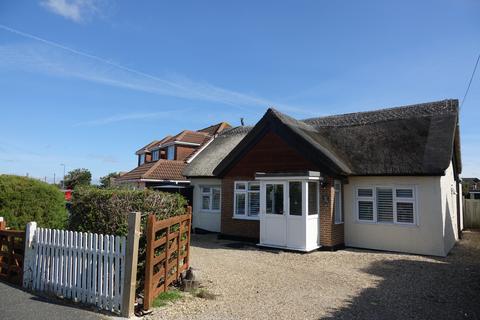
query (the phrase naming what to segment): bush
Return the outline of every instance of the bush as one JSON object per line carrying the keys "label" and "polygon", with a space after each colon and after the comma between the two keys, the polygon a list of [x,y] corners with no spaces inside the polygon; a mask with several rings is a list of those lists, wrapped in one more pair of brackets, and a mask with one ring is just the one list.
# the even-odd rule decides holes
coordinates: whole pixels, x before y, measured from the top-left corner
{"label": "bush", "polygon": [[144,287],[144,283],[146,255],[146,236],[145,232],[146,220],[148,214],[152,213],[156,215],[157,219],[164,219],[174,216],[184,214],[187,203],[184,197],[178,194],[167,193],[149,190],[101,189],[90,187],[79,187],[73,192],[69,230],[126,236],[128,231],[128,213],[140,211],[142,214],[141,224],[142,232],[139,243],[139,249],[137,275],[137,292],[142,292]]}
{"label": "bush", "polygon": [[106,189],[101,189],[90,187],[79,187],[73,192],[72,196],[71,213],[69,223],[69,229],[84,232],[89,232],[113,235],[127,235],[128,227],[128,213],[137,211],[142,212],[143,220],[150,213],[154,213],[158,219],[164,219],[173,216],[179,215],[184,213],[187,202],[181,195],[148,190]]}
{"label": "bush", "polygon": [[25,177],[10,175],[0,175],[0,216],[4,217],[7,223],[7,226],[13,229],[25,229],[27,222],[36,221],[39,227],[54,228],[64,228],[67,221],[67,212],[65,206],[64,194],[55,186],[33,179]]}

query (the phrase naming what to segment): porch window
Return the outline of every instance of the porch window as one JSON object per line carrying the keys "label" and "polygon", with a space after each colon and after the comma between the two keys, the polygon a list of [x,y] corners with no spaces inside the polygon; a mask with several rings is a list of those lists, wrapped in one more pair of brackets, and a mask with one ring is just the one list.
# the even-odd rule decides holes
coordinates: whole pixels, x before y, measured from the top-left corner
{"label": "porch window", "polygon": [[335,190],[334,197],[334,212],[335,224],[339,224],[344,222],[343,217],[343,213],[342,200],[343,202],[342,195],[342,188],[341,181],[339,180],[335,180],[334,183],[334,192]]}
{"label": "porch window", "polygon": [[234,215],[241,217],[250,217],[254,218],[258,217],[260,209],[260,184],[257,182],[235,182],[234,199]]}
{"label": "porch window", "polygon": [[266,184],[266,214],[270,214],[283,215],[284,211],[284,191],[283,184]]}
{"label": "porch window", "polygon": [[382,186],[376,186],[374,187],[361,187],[356,189],[356,196],[358,221],[378,223],[409,224],[415,224],[415,187],[393,186],[386,187]]}
{"label": "porch window", "polygon": [[290,215],[301,216],[302,214],[302,182],[296,181],[293,181],[289,182],[289,213]]}
{"label": "porch window", "polygon": [[314,215],[318,214],[318,183],[316,182],[309,182],[307,183],[308,193],[308,215]]}
{"label": "porch window", "polygon": [[209,211],[219,211],[220,209],[220,187],[216,186],[201,186],[202,206],[202,210]]}

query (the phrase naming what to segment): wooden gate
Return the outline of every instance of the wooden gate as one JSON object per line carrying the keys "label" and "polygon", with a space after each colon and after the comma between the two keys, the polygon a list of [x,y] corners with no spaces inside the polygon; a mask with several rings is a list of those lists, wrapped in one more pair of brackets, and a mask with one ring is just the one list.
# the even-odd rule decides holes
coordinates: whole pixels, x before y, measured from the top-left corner
{"label": "wooden gate", "polygon": [[157,220],[155,215],[149,215],[147,222],[147,243],[145,277],[145,288],[144,309],[148,311],[153,300],[159,294],[166,291],[171,283],[179,279],[181,273],[189,268],[190,239],[191,225],[191,207],[189,206],[186,214],[169,218],[164,220]]}
{"label": "wooden gate", "polygon": [[22,284],[23,274],[23,267],[25,244],[25,232],[17,230],[6,230],[6,221],[0,221],[0,279],[4,280],[13,284],[20,285]]}

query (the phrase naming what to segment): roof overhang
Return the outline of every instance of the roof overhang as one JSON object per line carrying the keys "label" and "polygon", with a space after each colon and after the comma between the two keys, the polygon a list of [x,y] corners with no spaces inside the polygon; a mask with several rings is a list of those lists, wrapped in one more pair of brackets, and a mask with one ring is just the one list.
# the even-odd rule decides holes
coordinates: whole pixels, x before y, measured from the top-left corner
{"label": "roof overhang", "polygon": [[255,172],[255,180],[312,180],[323,181],[325,177],[322,177],[321,173],[317,171],[299,171],[295,172],[275,172],[271,173],[261,172]]}

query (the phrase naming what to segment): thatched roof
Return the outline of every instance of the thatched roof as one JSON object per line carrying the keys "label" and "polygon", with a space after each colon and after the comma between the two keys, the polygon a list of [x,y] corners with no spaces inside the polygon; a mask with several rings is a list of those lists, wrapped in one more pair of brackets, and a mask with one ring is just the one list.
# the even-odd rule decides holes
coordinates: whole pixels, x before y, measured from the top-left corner
{"label": "thatched roof", "polygon": [[219,135],[215,137],[211,143],[193,159],[183,171],[183,175],[189,177],[213,177],[213,171],[215,168],[225,157],[245,136],[251,128],[247,126],[241,126],[239,127],[231,128],[223,130]]}
{"label": "thatched roof", "polygon": [[276,133],[307,159],[318,166],[323,173],[337,175],[443,175],[452,160],[456,165],[456,172],[461,173],[460,146],[458,124],[458,100],[445,100],[434,102],[373,111],[307,119],[302,121],[294,119],[274,109],[269,109],[262,118],[249,133],[219,164],[213,174],[221,176],[250,148],[269,130]]}

